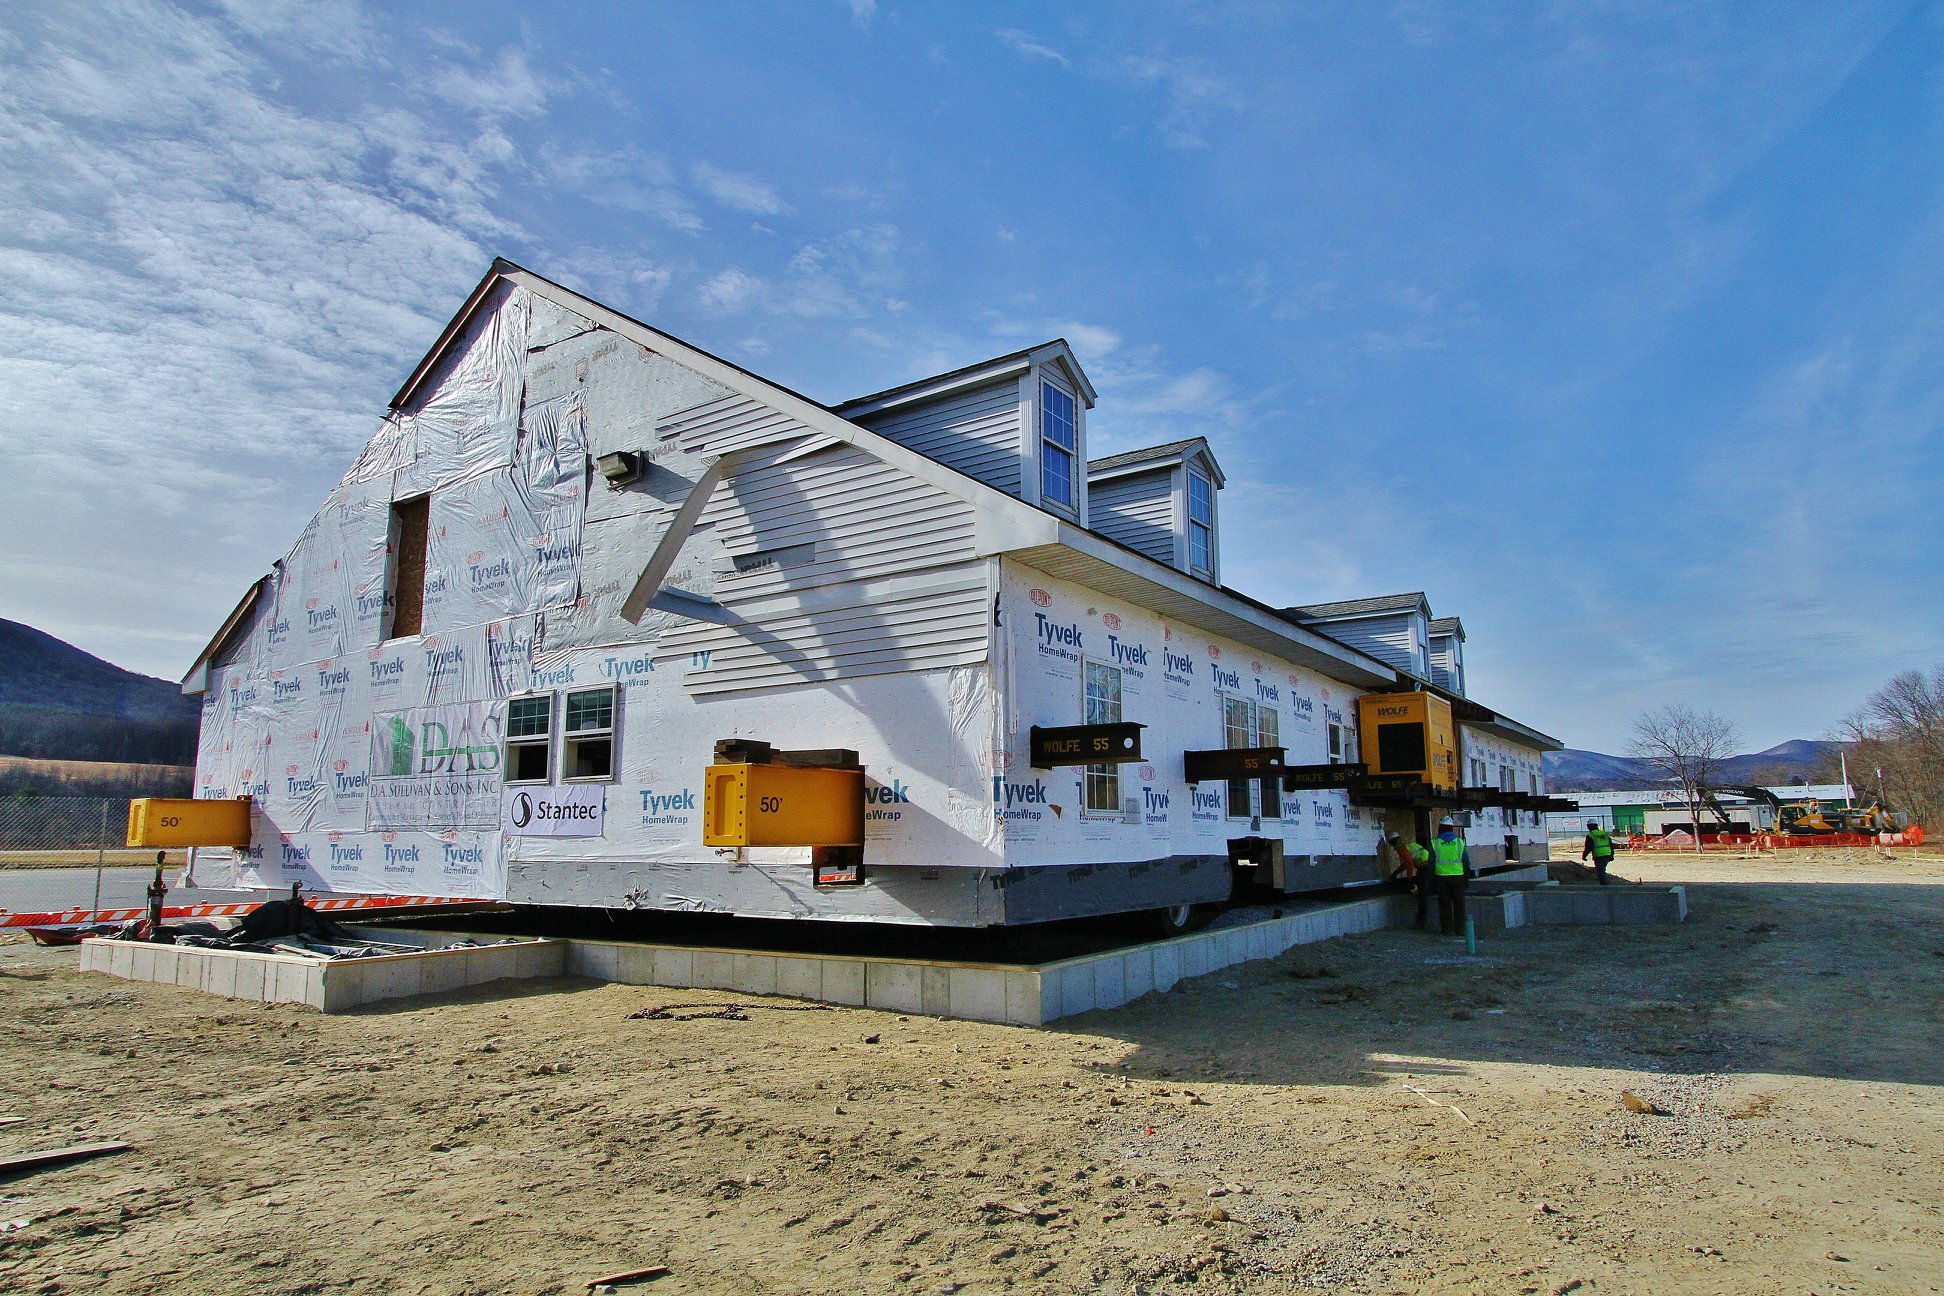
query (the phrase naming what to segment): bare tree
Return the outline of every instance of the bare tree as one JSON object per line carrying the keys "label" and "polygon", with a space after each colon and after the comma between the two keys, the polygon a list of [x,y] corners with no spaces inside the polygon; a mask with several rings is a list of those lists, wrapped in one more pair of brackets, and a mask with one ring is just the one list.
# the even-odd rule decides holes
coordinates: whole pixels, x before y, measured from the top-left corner
{"label": "bare tree", "polygon": [[1699,712],[1680,704],[1669,704],[1656,711],[1643,713],[1635,722],[1630,755],[1662,771],[1679,784],[1690,811],[1697,847],[1702,850],[1700,805],[1703,793],[1715,785],[1721,765],[1733,755],[1740,740],[1734,723],[1712,712]]}
{"label": "bare tree", "polygon": [[1886,808],[1908,812],[1916,824],[1944,825],[1944,668],[1941,664],[1927,675],[1917,669],[1900,673],[1869,697],[1862,708],[1842,722],[1840,736],[1851,742],[1849,756],[1851,777],[1886,803]]}

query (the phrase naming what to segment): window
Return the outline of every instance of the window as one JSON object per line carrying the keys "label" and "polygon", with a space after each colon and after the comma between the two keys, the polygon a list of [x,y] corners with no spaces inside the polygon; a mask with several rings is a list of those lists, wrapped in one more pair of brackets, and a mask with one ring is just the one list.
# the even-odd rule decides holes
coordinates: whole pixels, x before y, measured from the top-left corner
{"label": "window", "polygon": [[1050,383],[1042,382],[1041,399],[1041,464],[1040,493],[1042,501],[1071,509],[1075,506],[1074,475],[1078,451],[1077,438],[1076,403],[1072,396]]}
{"label": "window", "polygon": [[1187,476],[1188,512],[1188,559],[1191,572],[1212,576],[1214,521],[1213,486],[1209,477],[1191,469]]}
{"label": "window", "polygon": [[392,618],[385,638],[411,637],[421,633],[427,556],[429,495],[393,503],[388,548],[387,594]]}
{"label": "window", "polygon": [[563,777],[570,781],[611,779],[613,775],[613,749],[616,687],[610,686],[569,692],[565,695]]}
{"label": "window", "polygon": [[509,699],[504,738],[505,750],[504,769],[506,783],[544,783],[550,780],[553,700],[551,693]]}
{"label": "window", "polygon": [[[1085,664],[1084,722],[1088,724],[1118,723],[1122,721],[1121,671],[1117,668],[1090,661]],[[1085,809],[1089,812],[1118,815],[1122,813],[1119,764],[1092,764],[1084,768]]]}
{"label": "window", "polygon": [[1342,727],[1336,723],[1329,723],[1327,727],[1328,745],[1328,763],[1332,764],[1345,763],[1347,758]]}
{"label": "window", "polygon": [[[1276,747],[1281,745],[1279,719],[1279,713],[1275,709],[1257,706],[1257,741],[1255,745],[1259,747]],[[1260,802],[1259,813],[1263,818],[1279,818],[1282,813],[1280,780],[1263,780],[1256,783]]]}

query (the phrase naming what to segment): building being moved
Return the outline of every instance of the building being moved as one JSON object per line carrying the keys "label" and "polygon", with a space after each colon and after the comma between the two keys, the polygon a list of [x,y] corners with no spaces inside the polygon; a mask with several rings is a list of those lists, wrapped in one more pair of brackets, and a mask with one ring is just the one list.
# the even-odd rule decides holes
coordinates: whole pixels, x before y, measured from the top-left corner
{"label": "building being moved", "polygon": [[1201,439],[1088,461],[1086,425],[1095,390],[1062,340],[827,408],[501,260],[401,388],[375,436],[281,563],[244,597],[184,680],[204,700],[197,796],[251,797],[252,845],[227,854],[241,884],[498,899],[524,904],[649,908],[974,926],[1150,909],[1375,882],[1384,830],[1424,834],[1441,813],[1466,815],[1473,860],[1489,866],[1545,857],[1541,755],[1559,743],[1466,697],[1456,620],[1433,621],[1423,595],[1278,609],[1220,585],[1222,468]]}

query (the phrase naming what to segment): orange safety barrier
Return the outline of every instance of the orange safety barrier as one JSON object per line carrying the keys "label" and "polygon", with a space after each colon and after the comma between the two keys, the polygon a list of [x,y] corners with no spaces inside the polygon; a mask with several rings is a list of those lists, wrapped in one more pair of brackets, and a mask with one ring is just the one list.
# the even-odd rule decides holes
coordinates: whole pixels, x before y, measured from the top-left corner
{"label": "orange safety barrier", "polygon": [[[63,911],[17,912],[0,911],[0,927],[65,926],[126,922],[146,917],[146,907],[95,910],[78,908]],[[326,913],[476,903],[463,897],[364,896],[306,897],[303,901],[312,911]],[[170,919],[242,916],[268,901],[287,897],[288,892],[272,892],[264,900],[167,906],[161,911],[165,921]]]}

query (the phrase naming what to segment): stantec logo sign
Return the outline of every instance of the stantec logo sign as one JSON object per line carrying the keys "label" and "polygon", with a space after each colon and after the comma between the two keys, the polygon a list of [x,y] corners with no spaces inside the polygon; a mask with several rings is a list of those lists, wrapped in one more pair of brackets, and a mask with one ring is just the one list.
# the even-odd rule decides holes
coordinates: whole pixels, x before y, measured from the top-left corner
{"label": "stantec logo sign", "polygon": [[523,788],[508,791],[504,803],[502,828],[510,836],[588,837],[601,835],[605,802],[605,790],[597,786]]}

